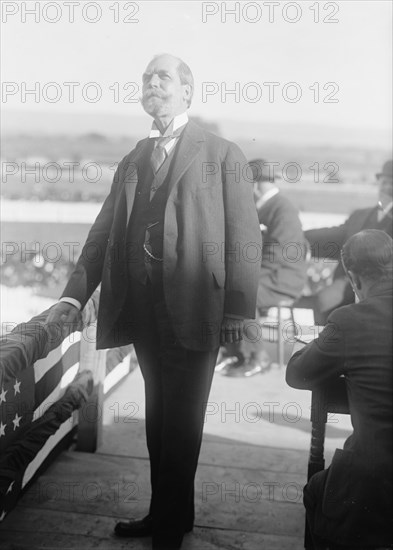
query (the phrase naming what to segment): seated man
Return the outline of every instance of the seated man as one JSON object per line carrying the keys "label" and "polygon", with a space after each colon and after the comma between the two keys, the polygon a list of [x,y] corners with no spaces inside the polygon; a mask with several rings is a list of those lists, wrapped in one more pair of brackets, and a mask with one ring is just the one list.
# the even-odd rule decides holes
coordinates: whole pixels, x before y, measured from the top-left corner
{"label": "seated man", "polygon": [[337,449],[329,468],[313,475],[304,489],[304,501],[309,525],[316,549],[341,547],[372,548],[389,546],[392,542],[392,340],[392,238],[380,230],[365,230],[352,236],[344,245],[342,252],[342,262],[356,297],[356,303],[336,309],[329,317],[326,325],[318,338],[293,355],[287,366],[286,381],[292,387],[311,390],[341,376],[345,376],[353,433],[346,441],[343,449]]}
{"label": "seated man", "polygon": [[[312,256],[340,261],[339,252],[344,243],[352,235],[364,229],[380,229],[392,236],[392,167],[393,161],[389,160],[383,165],[382,172],[375,175],[379,183],[379,189],[378,204],[373,207],[354,211],[342,226],[335,227],[314,229],[306,231],[305,235],[310,244]],[[312,300],[312,304],[317,324],[324,325],[328,315],[333,309],[353,302],[353,295],[350,285],[346,280],[343,266],[339,263],[333,277],[333,284],[321,290]]]}
{"label": "seated man", "polygon": [[[270,174],[270,165],[260,158],[249,162],[254,184],[254,191],[259,220],[261,227],[263,239],[263,244],[257,300],[257,319],[269,308],[277,305],[284,300],[293,300],[299,297],[306,281],[306,257],[307,245],[299,218],[298,212],[294,206],[283,194],[275,184],[274,174]],[[263,345],[260,327],[253,321],[244,325],[243,340],[239,343],[227,345],[217,366],[217,370],[221,370],[223,374],[230,376],[252,376],[269,368],[271,361]]]}

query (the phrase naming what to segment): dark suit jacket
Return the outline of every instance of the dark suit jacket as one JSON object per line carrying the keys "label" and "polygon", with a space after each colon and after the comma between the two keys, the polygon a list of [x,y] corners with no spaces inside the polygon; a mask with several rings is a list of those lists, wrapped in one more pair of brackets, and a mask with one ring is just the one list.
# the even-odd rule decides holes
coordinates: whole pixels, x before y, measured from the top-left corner
{"label": "dark suit jacket", "polygon": [[[339,262],[333,276],[334,281],[345,278],[345,274],[340,257],[340,251],[347,239],[356,233],[364,229],[380,229],[392,236],[392,210],[378,223],[378,207],[362,209],[354,211],[342,225],[336,227],[313,229],[305,232],[305,235],[311,246],[311,254],[317,258],[326,258],[327,261],[336,260]],[[332,310],[343,305],[353,303],[354,299],[354,295],[351,287],[348,282],[342,290],[341,284],[339,289],[334,290],[334,285],[327,289],[329,302],[332,301],[332,305],[327,310]],[[323,289],[320,293],[321,297],[326,295]],[[325,302],[326,298],[322,300]]]}
{"label": "dark suit jacket", "polygon": [[337,450],[327,474],[325,488],[321,505],[314,529],[319,536],[345,544],[354,543],[386,545],[391,540],[392,516],[392,301],[392,281],[374,285],[367,300],[337,309],[329,316],[327,325],[317,339],[295,354],[289,361],[286,374],[287,383],[295,388],[312,389],[342,375],[345,379],[353,428],[353,434],[345,441],[344,450]]}
{"label": "dark suit jacket", "polygon": [[[355,210],[342,225],[336,227],[312,229],[305,232],[305,235],[311,246],[311,252],[314,257],[326,258],[340,261],[340,250],[348,238],[364,229],[380,229],[392,236],[392,210],[378,223],[378,207]],[[343,268],[340,262],[334,274],[334,279],[345,276]]]}
{"label": "dark suit jacket", "polygon": [[297,298],[301,293],[306,281],[306,258],[307,244],[296,208],[280,191],[263,204],[258,210],[259,222],[267,227],[263,234],[263,250],[258,295],[258,307],[262,308],[277,305],[278,300],[288,298]]}
{"label": "dark suit jacket", "polygon": [[[166,304],[179,340],[187,349],[210,350],[219,346],[220,328],[224,314],[233,314],[248,318],[254,318],[261,256],[261,238],[251,185],[243,177],[243,168],[246,164],[245,157],[236,145],[203,130],[190,121],[181,135],[173,163],[165,212],[163,254],[163,281]],[[112,347],[126,344],[133,340],[118,337],[122,332],[119,323],[138,323],[137,312],[123,311],[127,290],[126,226],[132,211],[136,186],[138,182],[138,164],[148,143],[146,137],[120,163],[109,194],[90,232],[75,269],[63,293],[63,297],[74,297],[84,306],[97,285],[101,282],[101,290],[97,331],[97,348]]]}

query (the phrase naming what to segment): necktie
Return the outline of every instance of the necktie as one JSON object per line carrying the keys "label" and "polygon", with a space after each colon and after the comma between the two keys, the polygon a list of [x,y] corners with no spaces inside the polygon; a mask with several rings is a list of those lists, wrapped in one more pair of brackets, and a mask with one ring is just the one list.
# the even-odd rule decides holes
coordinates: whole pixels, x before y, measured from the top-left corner
{"label": "necktie", "polygon": [[155,175],[157,173],[164,162],[168,156],[165,147],[168,143],[179,138],[181,134],[184,129],[185,125],[181,126],[174,131],[172,129],[173,126],[172,123],[165,133],[166,135],[156,138],[156,144],[151,156],[151,165]]}
{"label": "necktie", "polygon": [[164,162],[166,158],[167,154],[164,146],[177,136],[168,136],[166,137],[155,138],[157,139],[156,145],[152,153],[151,158],[151,165],[155,174],[157,173]]}

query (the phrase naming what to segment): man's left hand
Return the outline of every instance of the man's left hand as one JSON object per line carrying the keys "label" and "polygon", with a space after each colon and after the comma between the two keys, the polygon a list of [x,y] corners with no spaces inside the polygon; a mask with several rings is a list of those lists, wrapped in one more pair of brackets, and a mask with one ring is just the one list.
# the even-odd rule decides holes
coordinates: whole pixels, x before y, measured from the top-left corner
{"label": "man's left hand", "polygon": [[243,325],[244,321],[243,319],[237,319],[229,317],[224,317],[221,327],[221,334],[220,341],[221,345],[238,342],[242,340]]}

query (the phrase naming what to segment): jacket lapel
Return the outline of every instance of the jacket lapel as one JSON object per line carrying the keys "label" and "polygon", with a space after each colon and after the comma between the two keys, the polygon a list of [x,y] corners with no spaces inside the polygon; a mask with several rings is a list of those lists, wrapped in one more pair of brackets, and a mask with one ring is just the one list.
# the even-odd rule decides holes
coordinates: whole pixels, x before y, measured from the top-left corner
{"label": "jacket lapel", "polygon": [[127,207],[127,224],[130,217],[133,206],[135,195],[136,187],[138,183],[138,171],[142,167],[145,154],[147,154],[149,147],[149,139],[147,138],[138,143],[133,153],[128,160],[128,166],[124,180],[124,184]]}
{"label": "jacket lapel", "polygon": [[[175,154],[173,170],[169,182],[168,197],[172,190],[186,171],[199,152],[202,142],[204,142],[204,135],[200,128],[191,121],[188,122],[180,139]],[[127,224],[130,218],[133,206],[138,178],[138,172],[144,164],[145,158],[148,154],[153,141],[146,138],[138,143],[133,153],[128,160],[128,166],[124,180],[124,185],[127,208]]]}
{"label": "jacket lapel", "polygon": [[201,147],[201,143],[205,141],[201,129],[191,121],[187,123],[179,142],[177,151],[175,151],[176,158],[175,156],[173,169],[169,183],[168,192],[168,196],[181,178],[197,155]]}

